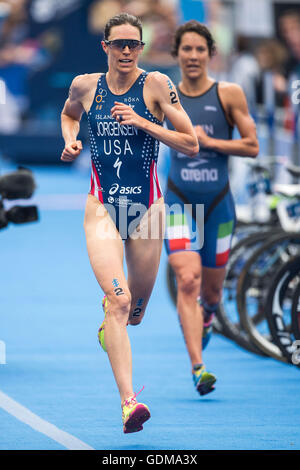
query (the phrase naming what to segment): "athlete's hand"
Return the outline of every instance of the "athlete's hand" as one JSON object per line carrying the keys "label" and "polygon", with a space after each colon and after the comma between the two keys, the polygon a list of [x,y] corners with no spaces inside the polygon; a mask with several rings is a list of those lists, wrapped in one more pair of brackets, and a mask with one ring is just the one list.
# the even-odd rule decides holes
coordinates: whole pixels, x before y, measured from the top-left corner
{"label": "athlete's hand", "polygon": [[195,126],[195,131],[200,145],[204,147],[209,148],[210,138],[199,124]]}
{"label": "athlete's hand", "polygon": [[115,101],[115,104],[111,110],[112,115],[120,124],[124,125],[132,125],[138,128],[142,127],[143,118],[136,113],[133,109],[133,108],[126,104]]}
{"label": "athlete's hand", "polygon": [[61,160],[67,162],[71,162],[75,160],[79,155],[82,150],[82,141],[78,140],[67,144],[66,144],[61,156]]}

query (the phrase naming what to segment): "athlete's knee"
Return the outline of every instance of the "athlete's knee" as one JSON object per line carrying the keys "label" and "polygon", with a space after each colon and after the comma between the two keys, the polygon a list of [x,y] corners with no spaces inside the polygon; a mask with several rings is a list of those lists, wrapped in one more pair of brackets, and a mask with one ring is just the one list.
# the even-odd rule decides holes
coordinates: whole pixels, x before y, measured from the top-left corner
{"label": "athlete's knee", "polygon": [[118,295],[116,295],[114,291],[112,294],[108,294],[107,299],[108,297],[108,311],[110,315],[114,316],[117,320],[122,322],[127,321],[129,315],[131,304],[131,296],[129,292],[123,292]]}
{"label": "athlete's knee", "polygon": [[186,270],[180,272],[176,275],[178,290],[182,292],[184,294],[190,295],[194,295],[198,296],[199,294],[201,282],[201,277],[200,273]]}

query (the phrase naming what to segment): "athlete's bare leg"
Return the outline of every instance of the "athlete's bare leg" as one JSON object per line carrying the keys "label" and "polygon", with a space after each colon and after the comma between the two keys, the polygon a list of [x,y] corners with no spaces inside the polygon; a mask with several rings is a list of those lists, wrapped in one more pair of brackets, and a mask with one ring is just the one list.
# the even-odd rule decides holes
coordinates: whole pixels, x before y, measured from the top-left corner
{"label": "athlete's bare leg", "polygon": [[[85,216],[85,228],[88,252],[91,264],[96,277],[108,300],[108,310],[105,327],[105,344],[114,375],[120,392],[121,402],[133,395],[132,378],[132,359],[130,343],[126,327],[129,320],[132,325],[140,323],[152,291],[159,265],[164,229],[164,209],[163,198],[153,204],[141,221],[139,235],[143,238],[130,238],[125,242],[128,271],[128,284],[123,269],[123,242],[113,222],[103,206],[94,196],[88,195]],[[161,227],[155,234],[156,238],[151,239],[151,226]],[[121,295],[116,295],[113,280],[117,280],[118,290],[122,288]],[[133,316],[137,311],[137,305],[141,305],[141,310],[139,316]]]}
{"label": "athlete's bare leg", "polygon": [[[112,220],[102,204],[93,195],[88,195],[86,207],[84,225],[86,237],[88,253],[92,267],[98,282],[108,299],[108,310],[105,327],[105,342],[108,355],[119,391],[121,399],[121,402],[134,394],[132,384],[132,360],[131,349],[126,327],[128,320],[131,302],[131,297],[130,293],[123,269],[123,242]],[[112,283],[115,278],[122,290],[122,295],[117,295],[114,291],[115,287]]]}
{"label": "athlete's bare leg", "polygon": [[197,298],[201,291],[201,298],[209,305],[215,305],[221,302],[223,285],[226,274],[226,268],[208,268],[201,265],[201,259],[198,253],[190,251],[180,251],[169,256],[169,261],[176,275],[177,287],[177,308],[183,333],[190,358],[192,366],[196,364],[203,363],[202,352],[203,314],[203,308],[197,303]]}
{"label": "athlete's bare leg", "polygon": [[183,333],[185,340],[192,367],[197,364],[203,363],[202,358],[202,347],[203,317],[201,309],[197,301],[200,292],[201,282],[201,271],[202,273],[201,259],[198,253],[191,251],[179,251],[169,255],[169,261],[176,275],[177,287],[177,308]]}
{"label": "athlete's bare leg", "polygon": [[226,267],[218,268],[212,268],[202,267],[202,274],[201,297],[208,305],[212,305],[217,304],[221,301],[222,297],[223,285],[225,279],[226,273]]}
{"label": "athlete's bare leg", "polygon": [[131,294],[131,306],[129,320],[129,325],[138,325],[142,320],[155,282],[160,260],[164,230],[165,211],[163,198],[159,198],[149,209],[142,219],[137,231],[134,232],[132,237],[126,240],[126,256],[128,271],[128,284]]}

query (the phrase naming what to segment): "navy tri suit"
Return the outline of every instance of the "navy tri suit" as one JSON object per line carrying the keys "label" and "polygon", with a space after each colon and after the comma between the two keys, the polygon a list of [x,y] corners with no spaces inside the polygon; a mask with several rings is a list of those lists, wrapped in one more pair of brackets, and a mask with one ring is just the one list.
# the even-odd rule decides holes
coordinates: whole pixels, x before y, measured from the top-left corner
{"label": "navy tri suit", "polygon": [[[204,148],[200,146],[200,150],[196,158],[190,158],[184,154],[171,149],[171,163],[165,200],[168,209],[166,221],[166,238],[165,243],[168,254],[183,250],[197,251],[201,256],[203,266],[212,268],[225,266],[229,255],[233,230],[235,225],[235,211],[233,197],[230,189],[228,177],[228,155]],[[206,133],[212,138],[228,140],[232,138],[232,128],[227,119],[219,95],[218,84],[216,81],[205,93],[194,97],[187,96],[178,89],[180,102],[190,118],[194,126],[201,125]],[[172,124],[167,120],[168,128],[173,129]]]}
{"label": "navy tri suit", "polygon": [[162,196],[157,174],[157,161],[160,142],[142,130],[130,125],[123,125],[111,116],[111,109],[115,105],[115,101],[122,102],[132,107],[138,115],[156,124],[163,125],[149,110],[144,102],[143,93],[145,80],[148,74],[146,72],[142,72],[128,91],[120,96],[112,93],[108,86],[105,73],[100,75],[92,105],[88,113],[88,120],[91,155],[91,182],[90,193],[94,196],[105,206],[123,239],[127,238],[137,226],[141,218],[153,203]]}

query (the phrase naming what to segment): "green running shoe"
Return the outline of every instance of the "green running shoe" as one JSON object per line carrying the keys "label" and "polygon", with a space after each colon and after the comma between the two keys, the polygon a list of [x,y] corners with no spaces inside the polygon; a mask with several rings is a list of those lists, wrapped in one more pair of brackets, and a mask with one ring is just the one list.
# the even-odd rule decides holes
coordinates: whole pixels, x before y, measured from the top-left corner
{"label": "green running shoe", "polygon": [[143,430],[143,423],[147,421],[151,417],[150,412],[148,407],[144,404],[137,402],[136,398],[137,394],[134,394],[134,396],[130,397],[123,402],[121,406],[122,410],[123,432],[128,433],[138,432]]}
{"label": "green running shoe", "polygon": [[202,365],[198,365],[194,366],[193,371],[193,379],[196,389],[200,394],[201,396],[207,394],[211,392],[215,389],[214,385],[217,379],[215,375],[207,371],[205,367],[202,363]]}
{"label": "green running shoe", "polygon": [[98,337],[99,343],[102,348],[106,353],[107,351],[105,343],[104,333],[106,318],[107,311],[108,305],[108,301],[106,296],[105,295],[102,301],[102,306],[104,313],[104,319],[98,331]]}

